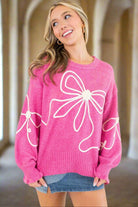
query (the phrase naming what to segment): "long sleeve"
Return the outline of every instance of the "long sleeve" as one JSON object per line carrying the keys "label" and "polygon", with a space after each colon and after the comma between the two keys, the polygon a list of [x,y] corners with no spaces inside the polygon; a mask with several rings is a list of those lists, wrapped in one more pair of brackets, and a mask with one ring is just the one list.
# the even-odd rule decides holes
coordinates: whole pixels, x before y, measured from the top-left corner
{"label": "long sleeve", "polygon": [[118,109],[118,91],[115,80],[113,68],[112,67],[112,72],[111,79],[105,102],[105,105],[103,114],[103,118],[101,134],[101,148],[99,152],[99,163],[95,173],[96,176],[102,179],[105,179],[107,185],[110,181],[109,180],[109,173],[111,169],[115,167],[120,163],[122,151],[121,137],[120,130],[119,118]]}
{"label": "long sleeve", "polygon": [[35,78],[31,77],[30,80],[28,89],[23,105],[19,119],[19,120],[16,132],[15,143],[15,158],[16,162],[19,167],[24,173],[24,182],[28,184],[31,183],[35,182],[43,176],[41,172],[37,169],[37,149],[39,138],[41,121],[42,101],[43,86],[39,78],[35,76]]}

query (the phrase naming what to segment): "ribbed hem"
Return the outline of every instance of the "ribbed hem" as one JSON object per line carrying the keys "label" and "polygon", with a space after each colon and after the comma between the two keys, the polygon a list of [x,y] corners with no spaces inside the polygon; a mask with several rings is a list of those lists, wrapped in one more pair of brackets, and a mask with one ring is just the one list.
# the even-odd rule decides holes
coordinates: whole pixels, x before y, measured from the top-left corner
{"label": "ribbed hem", "polygon": [[[90,154],[92,155],[87,156],[84,152],[83,156],[82,153],[66,152],[55,152],[47,153],[47,155],[44,159],[43,157],[43,161],[37,164],[38,169],[44,174],[44,176],[59,174],[61,174],[71,172],[78,173],[82,175],[87,176],[93,177],[94,175],[95,167],[96,169],[98,160],[96,160],[97,155],[96,157],[97,152],[92,151],[94,152]],[[93,157],[95,157],[94,161],[93,158]],[[87,158],[88,156],[88,160]]]}

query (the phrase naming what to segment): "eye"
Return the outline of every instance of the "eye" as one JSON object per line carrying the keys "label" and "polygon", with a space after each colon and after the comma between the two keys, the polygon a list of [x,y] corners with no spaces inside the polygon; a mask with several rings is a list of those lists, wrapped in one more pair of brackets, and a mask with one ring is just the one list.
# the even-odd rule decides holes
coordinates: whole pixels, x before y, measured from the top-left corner
{"label": "eye", "polygon": [[[66,14],[68,15],[65,15],[65,19],[67,19],[72,16],[70,14]],[[52,25],[54,28],[57,24],[57,22],[54,22]]]}
{"label": "eye", "polygon": [[[65,19],[67,19],[72,16],[70,14],[65,15]],[[67,18],[66,17],[67,17]]]}
{"label": "eye", "polygon": [[53,27],[56,26],[57,21],[56,23],[55,21],[52,25]]}

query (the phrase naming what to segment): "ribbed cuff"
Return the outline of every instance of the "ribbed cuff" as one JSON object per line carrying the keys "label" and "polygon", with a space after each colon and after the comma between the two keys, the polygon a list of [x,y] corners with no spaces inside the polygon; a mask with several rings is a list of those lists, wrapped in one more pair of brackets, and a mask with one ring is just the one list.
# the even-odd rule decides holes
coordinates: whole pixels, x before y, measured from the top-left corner
{"label": "ribbed cuff", "polygon": [[108,167],[105,165],[99,164],[99,165],[94,171],[94,176],[99,178],[102,179],[106,180],[106,183],[104,184],[109,184],[110,182],[109,177],[109,173],[111,169],[112,168],[108,166]]}
{"label": "ribbed cuff", "polygon": [[31,169],[33,168],[27,168],[24,172],[24,178],[23,179],[24,183],[28,184],[33,183],[37,181],[41,178],[43,177],[43,175],[40,171],[35,168]]}

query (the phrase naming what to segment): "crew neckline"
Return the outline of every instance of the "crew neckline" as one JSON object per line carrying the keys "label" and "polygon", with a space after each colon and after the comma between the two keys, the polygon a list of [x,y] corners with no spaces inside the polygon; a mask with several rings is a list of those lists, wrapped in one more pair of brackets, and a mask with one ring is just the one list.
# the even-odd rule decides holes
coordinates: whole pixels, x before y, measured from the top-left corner
{"label": "crew neckline", "polygon": [[83,64],[72,61],[74,60],[69,59],[68,62],[68,66],[72,66],[73,67],[83,69],[90,69],[95,68],[95,67],[97,64],[97,59],[93,54],[92,58],[93,56],[93,61],[91,63],[87,64]]}

